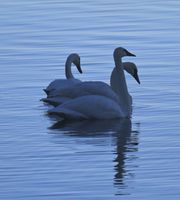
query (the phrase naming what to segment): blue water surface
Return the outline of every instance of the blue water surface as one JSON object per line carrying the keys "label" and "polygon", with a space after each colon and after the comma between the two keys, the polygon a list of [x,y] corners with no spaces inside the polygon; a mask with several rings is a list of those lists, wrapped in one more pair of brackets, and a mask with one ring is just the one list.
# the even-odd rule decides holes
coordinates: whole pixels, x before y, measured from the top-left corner
{"label": "blue water surface", "polygon": [[[0,36],[1,40],[0,49],[0,159],[0,199],[5,200],[25,199],[29,200],[80,199],[118,199],[159,200],[180,199],[180,92],[179,88],[180,82],[180,25],[180,1],[176,0],[155,0],[148,1],[128,0],[124,1],[114,0],[94,0],[90,1],[76,0],[33,0],[29,1],[19,0],[8,0],[0,2]],[[47,116],[48,107],[38,100],[45,96],[43,90],[54,78],[64,78],[64,65],[66,58],[70,53],[75,52],[81,56],[83,74],[78,74],[77,70],[73,68],[74,76],[82,80],[99,80],[109,83],[109,77],[114,65],[112,54],[114,49],[119,46],[124,47],[136,55],[136,58],[126,58],[122,60],[135,62],[138,67],[141,85],[137,84],[132,78],[127,75],[128,88],[133,98],[133,112],[132,119],[89,122],[83,122],[59,124],[53,119]]]}

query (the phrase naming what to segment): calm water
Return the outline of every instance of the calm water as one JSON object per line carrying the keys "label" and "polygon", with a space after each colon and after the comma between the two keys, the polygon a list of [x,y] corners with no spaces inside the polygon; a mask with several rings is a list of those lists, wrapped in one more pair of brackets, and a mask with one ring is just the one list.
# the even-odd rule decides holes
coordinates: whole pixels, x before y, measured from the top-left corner
{"label": "calm water", "polygon": [[[118,199],[159,200],[180,199],[180,92],[179,88],[180,82],[180,24],[180,2],[176,0],[137,1],[101,0],[92,1],[74,0],[34,0],[30,1],[18,0],[9,0],[0,2],[0,36],[1,40],[0,51],[0,105],[0,199],[35,199],[39,200],[60,199]],[[122,46],[136,54],[137,58],[125,58],[124,61],[131,61],[137,64],[142,85],[139,86],[131,77],[127,76],[128,86],[134,100],[133,109],[133,115],[131,120],[101,122],[82,122],[60,125],[46,115],[47,107],[38,100],[45,96],[42,90],[52,79],[64,77],[64,62],[69,53],[76,52],[81,55],[82,66],[84,74],[80,75],[74,70],[74,75],[82,80],[101,80],[108,83],[110,74],[114,65],[112,55],[114,47]]]}

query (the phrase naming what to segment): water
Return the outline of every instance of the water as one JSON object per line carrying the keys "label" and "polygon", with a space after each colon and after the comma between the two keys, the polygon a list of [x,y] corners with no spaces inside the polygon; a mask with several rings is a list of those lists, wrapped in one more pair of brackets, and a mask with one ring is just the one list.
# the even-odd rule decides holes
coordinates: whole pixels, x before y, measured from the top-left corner
{"label": "water", "polygon": [[[180,136],[179,132],[180,124],[180,93],[179,89],[180,81],[180,72],[179,68],[180,58],[180,28],[179,24],[180,18],[179,8],[180,4],[178,0],[138,1],[98,0],[94,1],[70,0],[63,1],[34,0],[30,1],[16,0],[1,1],[0,12],[1,37],[0,54],[1,73],[0,78],[0,123],[1,127],[0,136],[0,199],[44,199],[137,199],[141,200],[168,199],[180,199],[180,193]],[[47,107],[38,100],[45,96],[42,90],[52,79],[64,77],[64,63],[68,54],[75,52],[81,54],[82,67],[85,74],[81,75],[73,68],[75,76],[83,80],[101,80],[108,83],[113,64],[112,53],[117,46],[122,46],[136,54],[137,58],[125,58],[124,62],[128,60],[137,63],[141,83],[140,87],[131,77],[127,76],[129,90],[133,97],[133,115],[131,120],[100,122],[82,122],[60,125],[46,115]]]}

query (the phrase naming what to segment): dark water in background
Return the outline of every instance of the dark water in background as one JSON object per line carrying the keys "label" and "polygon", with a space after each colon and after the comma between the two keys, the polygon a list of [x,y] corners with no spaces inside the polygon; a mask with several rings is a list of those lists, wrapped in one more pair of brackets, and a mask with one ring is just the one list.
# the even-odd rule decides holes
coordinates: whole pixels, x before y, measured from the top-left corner
{"label": "dark water in background", "polygon": [[[180,92],[179,88],[180,82],[180,28],[179,24],[180,18],[180,1],[138,1],[98,0],[89,2],[81,0],[52,1],[46,0],[42,1],[38,0],[27,1],[19,0],[8,0],[0,2],[0,36],[1,40],[0,51],[0,147],[0,199],[113,199],[156,199],[180,199],[180,135],[179,131],[180,125]],[[54,120],[46,116],[47,107],[38,100],[45,95],[42,90],[52,79],[64,77],[64,62],[69,53],[76,52],[81,55],[82,66],[84,74],[80,75],[74,70],[74,75],[82,80],[100,80],[108,82],[110,74],[114,65],[112,55],[114,47],[122,46],[136,54],[137,58],[125,58],[124,61],[131,61],[137,64],[142,84],[140,86],[131,78],[127,76],[128,86],[134,101],[132,120],[119,121],[74,123],[61,125],[55,124]]]}

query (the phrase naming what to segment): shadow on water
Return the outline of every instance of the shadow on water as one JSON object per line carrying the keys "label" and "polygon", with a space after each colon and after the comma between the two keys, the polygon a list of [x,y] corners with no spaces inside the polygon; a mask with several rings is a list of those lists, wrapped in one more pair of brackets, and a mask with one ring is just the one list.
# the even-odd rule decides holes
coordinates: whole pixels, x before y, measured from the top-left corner
{"label": "shadow on water", "polygon": [[[136,167],[133,163],[137,157],[135,152],[139,151],[138,150],[138,135],[139,131],[133,131],[132,129],[132,125],[130,120],[129,120],[122,123],[120,129],[116,133],[114,137],[115,137],[116,143],[116,152],[115,150],[116,157],[114,160],[115,164],[114,168],[115,170],[114,183],[117,187],[123,188],[121,187],[125,187],[124,179],[125,175],[127,177],[134,177],[134,173],[133,172],[135,167]],[[127,161],[131,166],[130,168],[127,163]]]}
{"label": "shadow on water", "polygon": [[83,136],[85,137],[92,134],[93,136],[98,135],[102,133],[117,132],[121,131],[126,127],[128,128],[131,123],[131,120],[127,119],[123,119],[121,120],[118,119],[114,120],[91,120],[73,121],[63,121],[57,122],[50,127],[50,129],[54,129],[62,131],[66,131],[70,133],[74,133],[77,136]]}
{"label": "shadow on water", "polygon": [[[114,154],[117,155],[113,161],[115,163],[114,168],[115,173],[114,176],[114,186],[120,188],[126,187],[124,179],[126,177],[134,177],[133,171],[134,171],[133,167],[137,167],[133,164],[133,160],[137,158],[136,154],[134,153],[138,151],[138,136],[139,130],[132,130],[132,123],[130,119],[120,119],[116,120],[96,120],[98,121],[93,120],[89,121],[63,122],[57,122],[50,127],[51,130],[61,131],[55,133],[62,133],[74,137],[92,137],[90,138],[102,137],[111,136],[113,140],[113,146],[115,146]],[[129,162],[132,167],[132,169],[126,169],[126,162]],[[115,195],[121,195],[120,193]],[[136,128],[139,129],[139,126]]]}

